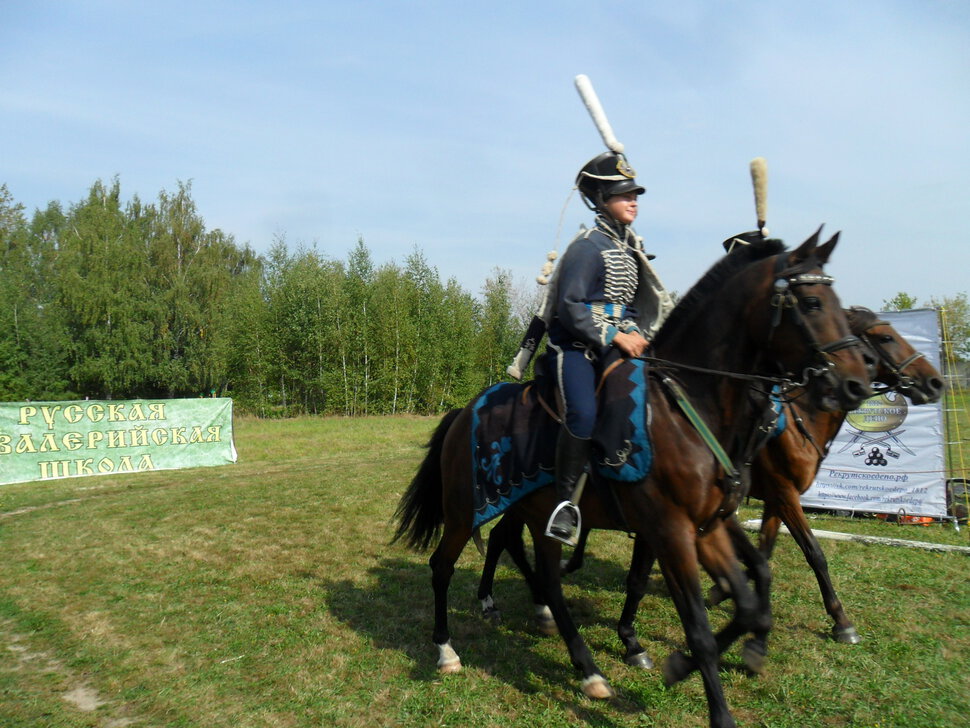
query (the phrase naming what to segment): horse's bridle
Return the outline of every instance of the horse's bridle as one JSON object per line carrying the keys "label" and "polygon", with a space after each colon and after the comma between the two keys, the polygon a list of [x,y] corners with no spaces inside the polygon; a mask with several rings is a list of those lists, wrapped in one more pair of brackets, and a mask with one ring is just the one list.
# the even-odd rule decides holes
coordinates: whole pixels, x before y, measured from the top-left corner
{"label": "horse's bridle", "polygon": [[780,324],[785,310],[790,311],[794,323],[804,335],[820,368],[810,365],[804,368],[805,381],[814,376],[824,376],[830,374],[836,365],[831,354],[844,349],[864,346],[859,337],[850,334],[838,340],[824,344],[820,344],[798,307],[799,299],[794,292],[797,287],[808,285],[832,285],[834,281],[833,277],[823,273],[798,273],[793,270],[789,272],[782,269],[787,259],[785,255],[780,255],[776,263],[774,290],[770,304],[773,310],[768,339],[769,343]]}
{"label": "horse's bridle", "polygon": [[912,377],[902,372],[916,361],[925,357],[925,353],[917,351],[897,364],[879,343],[873,340],[869,333],[870,329],[880,325],[889,325],[889,322],[882,320],[876,320],[867,327],[859,337],[864,343],[879,359],[895,379],[895,383],[888,386],[890,390],[913,388],[917,386],[916,380]]}

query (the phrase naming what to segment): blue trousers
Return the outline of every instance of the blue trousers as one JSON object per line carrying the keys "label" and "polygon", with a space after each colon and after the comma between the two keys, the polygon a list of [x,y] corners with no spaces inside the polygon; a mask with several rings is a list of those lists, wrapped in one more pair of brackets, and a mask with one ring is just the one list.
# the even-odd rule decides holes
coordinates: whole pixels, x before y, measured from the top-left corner
{"label": "blue trousers", "polygon": [[588,438],[592,436],[597,412],[595,391],[598,374],[598,365],[587,358],[583,349],[563,348],[556,352],[556,373],[565,404],[565,424],[571,434],[579,438]]}

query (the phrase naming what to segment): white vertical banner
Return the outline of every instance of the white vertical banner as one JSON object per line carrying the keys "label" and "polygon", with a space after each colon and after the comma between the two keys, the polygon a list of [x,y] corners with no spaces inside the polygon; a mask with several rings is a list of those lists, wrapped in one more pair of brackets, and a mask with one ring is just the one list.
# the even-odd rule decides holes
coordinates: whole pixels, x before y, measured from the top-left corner
{"label": "white vertical banner", "polygon": [[[801,496],[802,506],[852,511],[941,517],[946,515],[945,445],[942,401],[915,406],[902,395],[893,392],[869,398],[860,408],[849,413],[820,468],[812,487]],[[916,350],[921,352],[939,370],[941,341],[938,312],[934,309],[916,309],[898,312],[881,312],[879,316],[890,323]]]}

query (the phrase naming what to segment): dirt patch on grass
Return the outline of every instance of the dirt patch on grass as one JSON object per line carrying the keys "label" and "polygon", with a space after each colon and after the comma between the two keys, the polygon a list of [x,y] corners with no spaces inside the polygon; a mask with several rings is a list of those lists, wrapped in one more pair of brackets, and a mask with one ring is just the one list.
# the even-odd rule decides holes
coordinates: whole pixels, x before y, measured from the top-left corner
{"label": "dirt patch on grass", "polygon": [[[103,715],[99,715],[98,725],[102,728],[125,728],[136,725],[141,721],[121,714],[130,712],[126,706],[112,705],[112,701],[106,699],[95,689],[86,684],[62,661],[45,651],[32,648],[27,637],[14,631],[13,626],[9,621],[0,620],[0,648],[12,659],[0,661],[0,670],[8,670],[21,676],[25,685],[35,683],[34,676],[56,676],[57,690],[62,692],[52,693],[77,710],[87,713],[93,713],[104,707]],[[42,684],[51,685],[50,679],[41,681]],[[63,690],[64,685],[70,686],[67,690]]]}
{"label": "dirt patch on grass", "polygon": [[27,506],[7,512],[0,512],[0,519],[8,518],[36,511],[41,510],[79,503],[82,499],[75,498],[46,504],[37,506]]}
{"label": "dirt patch on grass", "polygon": [[81,685],[61,694],[62,699],[73,705],[78,709],[84,712],[92,712],[102,705],[106,704],[106,701],[102,700],[97,692],[89,687]]}

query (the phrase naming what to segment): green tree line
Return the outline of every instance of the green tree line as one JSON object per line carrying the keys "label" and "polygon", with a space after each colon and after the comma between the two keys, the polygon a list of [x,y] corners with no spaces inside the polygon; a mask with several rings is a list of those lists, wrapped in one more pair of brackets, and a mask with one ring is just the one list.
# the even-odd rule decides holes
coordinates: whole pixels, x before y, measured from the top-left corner
{"label": "green tree line", "polygon": [[494,269],[477,296],[464,290],[453,278],[444,282],[417,247],[402,264],[374,261],[363,240],[357,240],[343,261],[303,246],[292,252],[281,238],[261,257],[219,229],[207,230],[191,196],[191,185],[179,183],[176,192],[161,192],[155,202],[122,201],[119,181],[93,183],[85,198],[67,207],[56,201],[28,217],[4,184],[0,186],[0,294],[6,305],[0,308],[0,400],[36,400],[232,396],[239,410],[257,415],[430,413],[465,404],[478,391],[502,378],[518,344],[528,303],[505,270]]}

